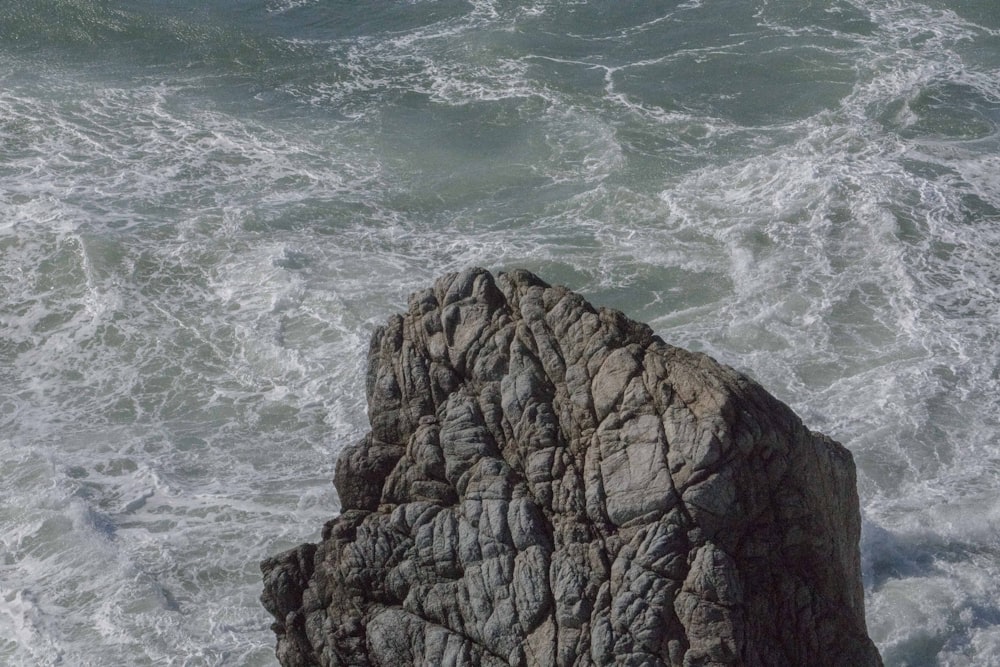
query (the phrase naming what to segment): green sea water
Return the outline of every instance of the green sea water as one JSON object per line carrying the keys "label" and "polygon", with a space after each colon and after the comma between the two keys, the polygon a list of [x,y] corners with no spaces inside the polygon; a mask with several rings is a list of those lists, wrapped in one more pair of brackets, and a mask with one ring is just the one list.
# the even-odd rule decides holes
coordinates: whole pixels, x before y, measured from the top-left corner
{"label": "green sea water", "polygon": [[595,2],[228,0],[216,3],[86,0],[8,0],[0,5],[0,665],[275,665],[270,620],[259,603],[259,559],[311,539],[339,507],[330,480],[338,451],[365,433],[364,364],[370,332],[439,274],[476,265],[498,270],[521,266],[645,322],[668,342],[701,351],[750,375],[855,454],[865,526],[862,548],[869,629],[889,666],[1000,665],[1000,165],[1000,10],[994,0],[695,0],[688,2]]}

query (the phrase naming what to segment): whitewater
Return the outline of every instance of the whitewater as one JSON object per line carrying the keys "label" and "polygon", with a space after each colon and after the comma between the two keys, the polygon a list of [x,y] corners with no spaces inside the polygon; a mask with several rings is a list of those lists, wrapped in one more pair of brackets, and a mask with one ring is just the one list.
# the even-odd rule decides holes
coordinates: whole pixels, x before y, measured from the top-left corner
{"label": "whitewater", "polygon": [[332,475],[337,453],[367,431],[363,384],[368,340],[373,329],[441,274],[479,265],[494,271],[522,267],[650,325],[666,342],[704,352],[754,378],[856,457],[863,518],[862,558],[869,630],[889,667],[1000,665],[1000,10],[995,0],[692,0],[685,1],[231,0],[221,1],[8,0],[0,5],[0,665],[275,666],[270,619],[259,603],[261,559],[318,537],[318,527],[339,510]]}

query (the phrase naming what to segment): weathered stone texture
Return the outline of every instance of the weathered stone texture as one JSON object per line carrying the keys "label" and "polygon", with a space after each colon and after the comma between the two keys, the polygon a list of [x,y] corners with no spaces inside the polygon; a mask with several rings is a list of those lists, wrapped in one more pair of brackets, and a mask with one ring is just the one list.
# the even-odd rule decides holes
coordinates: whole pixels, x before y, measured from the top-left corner
{"label": "weathered stone texture", "polygon": [[592,308],[582,297],[521,270],[498,275],[473,269],[439,279],[432,289],[412,295],[406,315],[394,317],[372,337],[367,386],[371,432],[342,454],[335,473],[343,514],[326,525],[319,545],[305,545],[264,562],[264,605],[276,617],[277,653],[282,665],[476,665],[865,666],[882,664],[865,628],[859,558],[859,512],[852,455],[839,444],[806,429],[792,411],[751,380],[705,356],[670,346],[619,312]]}

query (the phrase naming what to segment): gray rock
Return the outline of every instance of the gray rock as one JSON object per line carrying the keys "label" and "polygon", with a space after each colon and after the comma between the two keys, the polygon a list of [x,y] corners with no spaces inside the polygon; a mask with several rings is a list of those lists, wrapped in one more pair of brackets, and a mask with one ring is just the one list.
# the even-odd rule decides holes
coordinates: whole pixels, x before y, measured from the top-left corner
{"label": "gray rock", "polygon": [[619,312],[593,308],[579,296],[520,270],[497,276],[478,269],[443,277],[429,290],[412,295],[406,315],[394,317],[372,337],[367,388],[371,433],[341,454],[335,476],[343,513],[325,526],[319,545],[305,545],[264,562],[264,606],[274,615],[278,660],[284,665],[477,665],[864,666],[882,665],[865,627],[859,553],[860,519],[852,455],[839,444],[805,428],[791,410],[744,376],[706,356],[670,346]]}

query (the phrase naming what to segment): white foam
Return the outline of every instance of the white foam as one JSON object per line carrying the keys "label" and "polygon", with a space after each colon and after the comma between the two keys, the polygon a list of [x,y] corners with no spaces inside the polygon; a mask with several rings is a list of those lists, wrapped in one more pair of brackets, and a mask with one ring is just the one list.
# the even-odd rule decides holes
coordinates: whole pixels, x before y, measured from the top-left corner
{"label": "white foam", "polygon": [[317,4],[317,0],[268,0],[267,7],[267,12],[275,14],[281,14],[305,7],[311,5]]}
{"label": "white foam", "polygon": [[[464,13],[386,34],[291,41],[297,57],[316,57],[316,76],[298,72],[271,92],[294,96],[284,112],[245,109],[222,93],[233,77],[198,70],[115,80],[114,74],[56,67],[21,81],[6,75],[0,95],[0,136],[9,147],[0,202],[3,380],[10,389],[0,402],[2,476],[16,495],[2,513],[1,580],[25,582],[0,593],[0,663],[98,664],[125,655],[133,664],[272,664],[271,636],[259,604],[255,560],[310,538],[337,507],[329,480],[335,453],[364,432],[364,355],[369,332],[438,274],[472,265],[526,267],[651,323],[668,341],[705,351],[754,375],[820,429],[842,439],[855,452],[865,510],[865,578],[871,628],[891,665],[996,663],[1000,564],[996,541],[1000,460],[997,451],[998,255],[997,71],[969,60],[985,31],[949,10],[889,0],[844,0],[816,19],[787,3],[765,2],[742,34],[681,46],[670,40],[676,21],[699,21],[713,7],[694,1],[649,18],[586,26],[576,36],[542,34],[569,11],[566,3],[476,3]],[[802,55],[802,67],[829,67],[844,94],[817,112],[741,116],[739,90],[713,91],[709,80],[673,105],[633,84],[684,67],[753,58],[755,50]],[[971,129],[947,123],[950,95],[962,97]],[[276,0],[266,7],[275,22],[312,2]],[[476,131],[492,131],[497,153],[474,159]],[[856,31],[838,28],[839,15],[868,18]],[[259,93],[269,85],[250,77],[241,83]]]}

